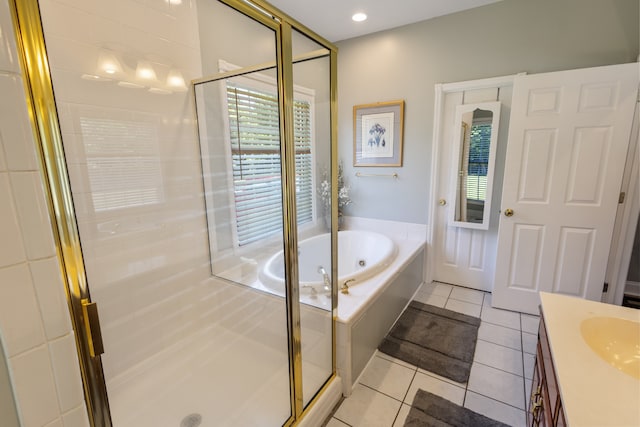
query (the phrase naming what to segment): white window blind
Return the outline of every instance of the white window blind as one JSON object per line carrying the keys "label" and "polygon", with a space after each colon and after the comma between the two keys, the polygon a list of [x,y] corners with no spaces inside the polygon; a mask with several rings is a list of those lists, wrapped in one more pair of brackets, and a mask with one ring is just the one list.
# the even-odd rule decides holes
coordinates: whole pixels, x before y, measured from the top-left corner
{"label": "white window blind", "polygon": [[473,124],[470,133],[470,143],[469,160],[467,180],[467,199],[484,201],[486,198],[487,175],[492,125],[489,121],[488,123]]}
{"label": "white window blind", "polygon": [[[281,171],[280,156],[280,136],[278,102],[276,95],[234,84],[227,83],[227,97],[229,120],[237,235],[238,245],[243,246],[282,231]],[[294,100],[294,137],[295,141],[297,224],[313,221],[312,154],[311,106],[309,101]]]}
{"label": "white window blind", "polygon": [[158,137],[154,123],[118,120],[105,118],[79,117],[88,171],[93,207],[96,212],[127,208],[158,203],[163,199],[161,166],[158,150]]}

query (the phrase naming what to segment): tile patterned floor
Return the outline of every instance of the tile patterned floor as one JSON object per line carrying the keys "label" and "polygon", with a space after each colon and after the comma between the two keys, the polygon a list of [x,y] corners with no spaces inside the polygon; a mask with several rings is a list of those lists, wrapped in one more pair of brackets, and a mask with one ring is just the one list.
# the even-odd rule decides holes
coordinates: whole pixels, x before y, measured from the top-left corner
{"label": "tile patterned floor", "polygon": [[467,408],[512,426],[522,426],[526,424],[525,410],[533,372],[539,317],[499,309],[491,308],[491,294],[484,292],[435,282],[423,285],[414,296],[414,300],[481,318],[477,344],[469,380],[466,384],[455,382],[379,352],[372,359],[355,386],[351,395],[343,401],[326,424],[327,427],[376,427],[394,427],[403,425],[417,390],[422,389],[441,396]]}

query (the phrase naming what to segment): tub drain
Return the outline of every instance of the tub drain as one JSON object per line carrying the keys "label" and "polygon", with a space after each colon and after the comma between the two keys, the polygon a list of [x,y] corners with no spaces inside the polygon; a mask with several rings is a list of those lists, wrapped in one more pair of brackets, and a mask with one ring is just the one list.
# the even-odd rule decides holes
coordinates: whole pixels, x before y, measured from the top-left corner
{"label": "tub drain", "polygon": [[183,418],[180,424],[180,427],[199,427],[202,421],[202,417],[200,414],[195,413],[191,414],[190,414]]}
{"label": "tub drain", "polygon": [[366,261],[363,259],[362,259],[358,261],[359,266],[362,267],[366,266]]}

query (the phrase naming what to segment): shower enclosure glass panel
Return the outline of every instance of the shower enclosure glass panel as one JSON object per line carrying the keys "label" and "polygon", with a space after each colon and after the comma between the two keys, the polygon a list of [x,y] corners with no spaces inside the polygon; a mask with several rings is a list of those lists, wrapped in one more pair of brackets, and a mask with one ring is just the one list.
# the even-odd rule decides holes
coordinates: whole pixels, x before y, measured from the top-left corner
{"label": "shower enclosure glass panel", "polygon": [[[288,335],[285,299],[211,276],[209,213],[221,218],[214,243],[225,250],[236,250],[232,229],[234,218],[228,210],[233,192],[232,151],[210,152],[208,175],[217,186],[206,189],[206,196],[226,201],[219,210],[207,211],[193,99],[188,81],[219,72],[221,61],[243,67],[276,60],[276,31],[214,0],[140,2],[132,0],[112,2],[70,2],[39,0],[67,163],[91,298],[98,304],[105,352],[101,357],[113,426],[193,425],[200,418],[203,425],[281,425],[291,418]],[[211,120],[201,124],[208,139],[222,145],[228,111],[220,110],[228,98],[227,80],[209,86]],[[271,243],[281,248],[282,224],[276,224]],[[257,273],[251,261],[247,272],[252,277]],[[282,200],[276,196],[271,201],[277,205]],[[263,72],[273,79],[275,73]]]}
{"label": "shower enclosure glass panel", "polygon": [[[219,65],[220,76],[196,82],[195,91],[207,206],[212,272],[214,276],[263,292],[270,298],[285,296],[285,271],[282,236],[282,224],[279,117],[276,113],[278,100],[276,69],[265,65],[256,72],[221,61]],[[331,157],[329,52],[297,33],[298,45],[306,50],[294,59],[294,119],[296,215],[298,227],[298,262],[300,282],[300,300],[303,404],[307,405],[333,373],[333,347],[331,283],[330,194],[322,191],[330,180]],[[311,239],[315,242],[312,247],[307,244]]]}
{"label": "shower enclosure glass panel", "polygon": [[305,406],[333,373],[331,274],[332,270],[330,229],[331,207],[330,187],[331,177],[330,62],[329,51],[294,29],[292,36],[294,92],[305,89],[313,96],[314,102],[309,106],[310,112],[308,116],[300,112],[294,115],[294,137],[296,145],[296,184],[298,219],[298,263],[300,283],[300,307],[302,354],[303,402]]}

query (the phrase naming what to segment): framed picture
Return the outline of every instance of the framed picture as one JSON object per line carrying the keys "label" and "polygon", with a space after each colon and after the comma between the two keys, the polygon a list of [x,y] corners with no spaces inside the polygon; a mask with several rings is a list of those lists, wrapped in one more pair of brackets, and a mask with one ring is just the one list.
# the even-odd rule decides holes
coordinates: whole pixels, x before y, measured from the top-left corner
{"label": "framed picture", "polygon": [[354,134],[354,166],[384,166],[397,167],[402,166],[404,100],[383,102],[371,104],[353,106]]}

